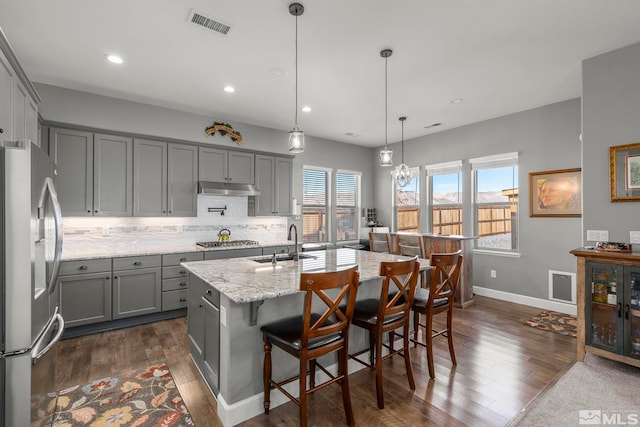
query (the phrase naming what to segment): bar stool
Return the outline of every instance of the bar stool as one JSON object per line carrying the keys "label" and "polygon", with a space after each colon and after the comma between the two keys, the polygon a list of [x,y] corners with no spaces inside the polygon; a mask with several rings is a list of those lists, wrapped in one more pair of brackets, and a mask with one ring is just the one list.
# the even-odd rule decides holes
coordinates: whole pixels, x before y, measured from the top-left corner
{"label": "bar stool", "polygon": [[[429,289],[417,288],[411,308],[414,314],[413,342],[415,348],[418,344],[427,348],[428,365],[430,378],[435,379],[435,374],[433,356],[433,338],[440,336],[446,336],[448,340],[449,351],[453,366],[457,364],[455,356],[452,334],[452,323],[453,305],[459,279],[463,257],[460,251],[453,253],[432,254],[430,258],[431,276]],[[439,331],[433,329],[433,317],[437,314],[447,312],[446,328]],[[426,343],[418,341],[419,326],[425,328]],[[426,315],[426,323],[420,323],[419,319],[421,314]]]}
{"label": "bar stool", "polygon": [[391,246],[390,237],[389,233],[385,233],[369,232],[369,237],[370,251],[373,252],[392,253]]}
{"label": "bar stool", "polygon": [[[416,257],[407,261],[387,262],[381,262],[379,275],[383,277],[380,298],[363,299],[356,302],[352,322],[356,326],[366,329],[369,334],[369,348],[349,355],[354,360],[375,371],[377,403],[380,409],[384,408],[382,372],[382,361],[399,354],[404,357],[405,365],[408,379],[411,390],[415,389],[409,350],[409,320],[411,306],[416,287],[420,264]],[[393,349],[394,330],[403,328],[403,344],[402,349]],[[390,344],[383,344],[383,336],[384,332],[389,332]],[[362,360],[357,356],[369,352],[369,363]],[[382,352],[383,347],[388,349],[389,353],[383,357]]]}
{"label": "bar stool", "polygon": [[[396,246],[395,253],[400,255],[409,256],[416,256],[419,258],[426,258],[426,249],[424,245],[424,241],[421,236],[408,234],[396,234]],[[422,271],[420,275],[421,279],[421,286],[422,288],[426,287],[427,279],[427,273]]]}
{"label": "bar stool", "polygon": [[[348,380],[348,346],[349,326],[353,315],[359,279],[357,265],[347,270],[325,273],[300,273],[300,290],[305,292],[305,301],[302,315],[274,322],[261,327],[264,343],[264,406],[265,414],[269,413],[271,389],[276,388],[299,406],[300,426],[307,426],[307,395],[336,382],[341,385],[346,418],[349,427],[354,425],[354,418],[351,404]],[[298,375],[279,382],[272,380],[272,344],[299,359],[300,370]],[[338,371],[335,376],[317,362],[318,357],[338,351]],[[283,388],[284,384],[299,380],[299,395],[297,399]],[[315,380],[315,369],[317,365],[330,379],[316,387]],[[312,312],[313,303],[317,306],[326,307],[322,313]],[[324,291],[337,289],[336,297],[331,297]],[[307,388],[307,361],[310,368],[309,390]]]}

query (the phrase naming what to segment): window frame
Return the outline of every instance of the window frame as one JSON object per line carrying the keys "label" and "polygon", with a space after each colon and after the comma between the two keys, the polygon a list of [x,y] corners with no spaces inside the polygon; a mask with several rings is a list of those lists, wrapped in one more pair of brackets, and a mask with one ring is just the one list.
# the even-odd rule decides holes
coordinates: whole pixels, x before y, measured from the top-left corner
{"label": "window frame", "polygon": [[[514,167],[515,169],[512,174],[511,190],[518,190],[521,185],[519,176],[520,172],[519,157],[517,152],[513,152],[470,159],[470,163],[472,186],[472,224],[474,232],[473,234],[479,238],[479,219],[478,210],[479,206],[500,206],[506,204],[501,202],[490,202],[480,203],[477,201],[478,191],[478,170],[485,169],[495,169],[505,167]],[[515,203],[507,202],[511,207],[512,210],[515,205],[515,224],[511,223],[511,249],[483,247],[478,247],[478,238],[474,242],[474,252],[507,256],[520,257],[520,251],[519,231],[520,221],[520,207],[519,198],[517,195]],[[513,248],[514,242],[514,233],[515,235],[515,248]]]}
{"label": "window frame", "polygon": [[[362,173],[363,172],[339,169],[335,171],[334,183],[335,181],[335,188],[334,193],[336,197],[335,204],[335,215],[331,215],[336,218],[335,230],[334,231],[335,242],[338,243],[359,242],[360,224],[361,217],[360,213],[361,207],[361,199],[362,185],[361,181]],[[341,205],[338,202],[338,175],[352,175],[356,178],[355,201],[355,206]],[[355,239],[341,240],[338,237],[338,208],[354,208]]]}
{"label": "window frame", "polygon": [[[417,187],[418,203],[414,205],[407,205],[402,207],[417,208],[418,212],[417,225],[417,231],[409,231],[419,233],[421,228],[422,215],[423,215],[421,203],[423,191],[422,192],[423,185],[423,181],[421,178],[421,174],[420,167],[410,167],[412,179],[418,179]],[[399,227],[399,206],[397,202],[397,193],[399,188],[393,177],[393,171],[391,172],[392,188],[392,200],[394,219],[394,228],[396,232],[400,232]],[[401,231],[405,233],[405,230]]]}
{"label": "window frame", "polygon": [[[318,166],[303,165],[302,178],[302,240],[301,238],[302,243],[331,243],[332,229],[331,213],[332,211],[331,203],[332,199],[332,169]],[[305,198],[304,194],[305,186],[305,171],[308,170],[324,173],[326,178],[325,201],[325,205],[309,205],[305,204]],[[326,213],[326,220],[324,236],[324,240],[320,240],[311,242],[305,240],[304,233],[305,228],[304,223],[305,208],[324,208]]]}
{"label": "window frame", "polygon": [[[462,160],[453,161],[428,165],[425,166],[425,176],[427,192],[427,196],[425,202],[425,212],[427,229],[430,233],[434,233],[434,218],[433,211],[436,206],[446,208],[458,208],[460,212],[460,231],[459,235],[463,235],[464,229],[464,216],[465,212],[463,200],[464,194],[464,187],[463,164]],[[433,184],[433,177],[440,175],[448,175],[454,173],[458,173],[458,192],[459,198],[458,203],[446,204],[441,204],[435,205],[433,202],[434,191]],[[452,233],[444,233],[447,234],[454,234]]]}

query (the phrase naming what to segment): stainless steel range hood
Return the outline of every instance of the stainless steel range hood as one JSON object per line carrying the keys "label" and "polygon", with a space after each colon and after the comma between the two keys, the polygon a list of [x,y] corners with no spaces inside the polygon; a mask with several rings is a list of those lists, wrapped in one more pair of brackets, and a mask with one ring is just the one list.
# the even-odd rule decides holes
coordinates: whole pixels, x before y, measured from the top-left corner
{"label": "stainless steel range hood", "polygon": [[201,194],[222,195],[231,196],[259,196],[261,195],[260,191],[256,189],[254,185],[248,184],[225,183],[206,181],[199,181],[198,186],[198,193]]}

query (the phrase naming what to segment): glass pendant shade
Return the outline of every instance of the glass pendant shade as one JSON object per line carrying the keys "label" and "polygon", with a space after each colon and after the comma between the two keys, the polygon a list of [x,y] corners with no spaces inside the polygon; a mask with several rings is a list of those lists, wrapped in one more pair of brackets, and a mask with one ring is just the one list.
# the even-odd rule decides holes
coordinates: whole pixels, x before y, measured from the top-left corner
{"label": "glass pendant shade", "polygon": [[388,149],[385,146],[385,149],[381,150],[380,151],[380,166],[386,167],[388,166],[392,166],[393,164],[392,159],[393,151]]}
{"label": "glass pendant shade", "polygon": [[399,187],[404,187],[409,184],[412,178],[410,168],[406,164],[402,163],[395,169],[394,174],[394,179]]}
{"label": "glass pendant shade", "polygon": [[288,146],[289,152],[294,153],[300,153],[304,152],[305,144],[303,131],[299,130],[296,125],[293,130],[289,132],[289,139]]}

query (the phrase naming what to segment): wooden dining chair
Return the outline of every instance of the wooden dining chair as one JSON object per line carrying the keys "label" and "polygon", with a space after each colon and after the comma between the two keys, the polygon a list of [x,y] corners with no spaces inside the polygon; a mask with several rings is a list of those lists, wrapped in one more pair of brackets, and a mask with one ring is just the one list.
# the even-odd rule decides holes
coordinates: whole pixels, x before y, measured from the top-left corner
{"label": "wooden dining chair", "polygon": [[[349,355],[354,360],[375,371],[377,403],[380,409],[384,408],[382,369],[382,361],[400,354],[404,357],[407,376],[411,390],[415,390],[415,386],[410,358],[409,345],[409,338],[410,312],[420,267],[417,257],[406,261],[386,262],[380,262],[379,275],[383,277],[380,298],[363,299],[356,302],[352,322],[356,326],[366,329],[369,334],[369,348]],[[394,331],[402,327],[403,344],[402,349],[393,349]],[[383,337],[385,332],[389,332],[389,344],[383,344]],[[369,363],[359,357],[365,353],[369,353]],[[383,357],[382,352],[383,347],[388,349],[389,353]]]}
{"label": "wooden dining chair", "polygon": [[[413,335],[412,341],[415,348],[418,344],[427,348],[428,365],[430,378],[435,379],[435,373],[433,355],[433,338],[440,336],[446,336],[448,340],[449,352],[453,366],[457,364],[454,350],[452,320],[454,299],[460,275],[463,258],[460,251],[453,253],[436,253],[431,255],[430,260],[431,269],[429,288],[425,289],[420,288],[416,290],[412,306],[414,316]],[[438,331],[433,329],[433,319],[435,315],[446,312],[446,328]],[[418,341],[418,332],[420,327],[425,328],[425,342]],[[420,315],[426,315],[425,323],[420,323]]]}
{"label": "wooden dining chair", "polygon": [[389,233],[385,233],[369,232],[369,239],[370,251],[372,252],[393,253],[391,247],[390,237]]}
{"label": "wooden dining chair", "polygon": [[[336,382],[341,385],[343,401],[348,426],[354,426],[354,419],[350,396],[348,378],[348,346],[349,328],[354,310],[359,280],[357,265],[349,269],[325,273],[300,273],[300,290],[305,292],[305,301],[302,315],[270,323],[261,327],[264,343],[264,410],[268,415],[270,404],[270,391],[275,387],[299,406],[300,426],[307,426],[307,395]],[[272,345],[299,359],[300,370],[297,376],[277,382],[272,379]],[[338,372],[334,375],[317,362],[317,358],[333,352],[338,352]],[[297,380],[299,384],[299,395],[297,399],[282,386]],[[319,385],[315,385],[315,372],[317,366],[330,378]],[[322,306],[324,311],[318,312],[312,311],[312,306]],[[335,290],[331,294],[338,293],[333,298],[328,295],[326,290]],[[307,372],[309,374],[309,387],[307,388]]]}

